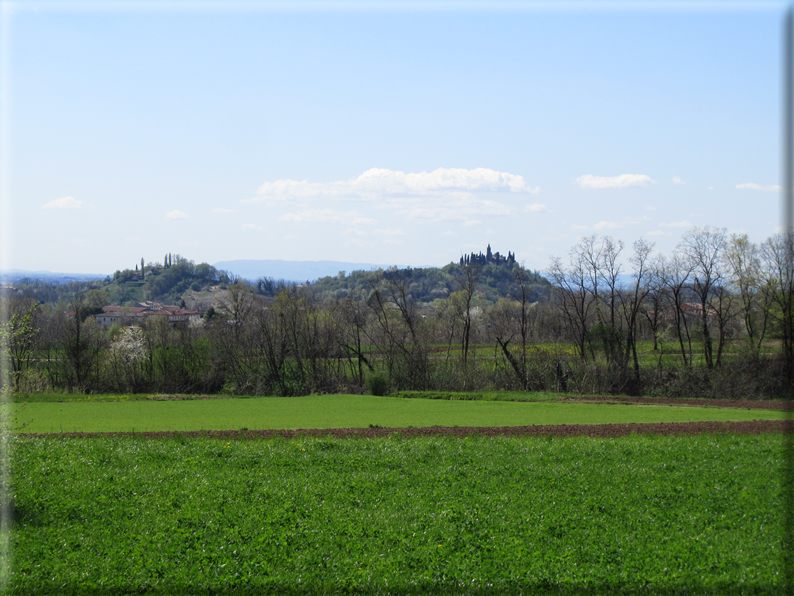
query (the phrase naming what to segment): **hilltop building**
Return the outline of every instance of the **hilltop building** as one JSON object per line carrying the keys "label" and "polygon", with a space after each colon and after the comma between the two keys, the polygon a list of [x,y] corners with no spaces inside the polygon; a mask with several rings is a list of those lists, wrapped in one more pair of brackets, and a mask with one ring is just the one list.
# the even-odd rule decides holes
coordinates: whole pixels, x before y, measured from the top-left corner
{"label": "hilltop building", "polygon": [[468,255],[461,256],[460,261],[460,266],[466,266],[475,264],[482,265],[488,264],[513,266],[512,265],[516,262],[515,255],[509,251],[507,257],[502,256],[499,252],[494,253],[493,254],[489,243],[485,255],[481,252],[477,254],[473,252]]}

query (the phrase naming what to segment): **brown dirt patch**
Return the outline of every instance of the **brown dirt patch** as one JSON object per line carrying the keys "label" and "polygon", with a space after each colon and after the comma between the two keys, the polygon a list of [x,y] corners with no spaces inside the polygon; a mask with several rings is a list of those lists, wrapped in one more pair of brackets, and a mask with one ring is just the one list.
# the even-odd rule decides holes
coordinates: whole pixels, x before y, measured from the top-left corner
{"label": "brown dirt patch", "polygon": [[604,397],[573,396],[567,396],[556,399],[559,403],[583,403],[629,405],[660,405],[698,407],[711,407],[766,410],[789,410],[794,411],[794,402],[788,401],[758,400],[728,400],[681,398],[665,398],[614,396]]}
{"label": "brown dirt patch", "polygon": [[668,435],[693,435],[705,433],[759,434],[764,433],[794,433],[794,421],[765,420],[761,421],[605,424],[593,425],[551,425],[488,427],[443,427],[401,428],[346,428],[324,429],[197,431],[177,432],[143,432],[137,433],[121,432],[99,433],[17,433],[21,437],[50,438],[58,437],[71,438],[89,438],[115,436],[132,436],[144,438],[213,438],[227,440],[316,437],[355,438],[369,439],[397,435],[407,438],[430,436],[448,436],[462,438],[473,436],[524,436],[555,437],[584,436],[602,438],[611,438],[637,434]]}

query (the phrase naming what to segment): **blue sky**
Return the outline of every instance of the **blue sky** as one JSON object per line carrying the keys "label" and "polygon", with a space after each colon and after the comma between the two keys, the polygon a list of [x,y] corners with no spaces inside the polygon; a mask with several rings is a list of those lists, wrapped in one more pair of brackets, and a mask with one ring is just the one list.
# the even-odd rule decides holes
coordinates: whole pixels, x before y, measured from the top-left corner
{"label": "blue sky", "polygon": [[258,3],[230,10],[203,4],[92,5],[29,2],[4,5],[4,196],[5,268],[107,273],[173,252],[201,262],[240,259],[330,260],[440,266],[472,250],[512,251],[532,269],[544,269],[551,255],[564,256],[581,235],[607,234],[630,243],[643,236],[668,253],[690,226],[715,225],[762,241],[779,226],[781,46],[783,4],[764,4],[758,9],[728,4],[683,10],[644,4],[635,9],[574,8],[549,10],[538,4],[516,4],[497,10],[454,4],[419,10],[413,5],[314,5],[305,11]]}

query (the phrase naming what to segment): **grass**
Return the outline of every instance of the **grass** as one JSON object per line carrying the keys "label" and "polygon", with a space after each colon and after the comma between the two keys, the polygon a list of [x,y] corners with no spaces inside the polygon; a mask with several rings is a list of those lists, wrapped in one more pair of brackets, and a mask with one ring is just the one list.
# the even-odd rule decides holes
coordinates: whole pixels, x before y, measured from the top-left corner
{"label": "grass", "polygon": [[[192,400],[207,397],[195,394],[166,395],[149,393],[145,394],[125,393],[98,394],[62,393],[24,393],[13,395],[13,402],[18,403],[101,403],[125,401],[164,401],[166,397],[176,397],[180,400]],[[401,391],[395,397],[418,397],[428,399],[452,399],[473,400],[550,402],[564,396],[571,395],[566,393],[535,391],[501,391],[470,392]],[[212,395],[217,399],[232,399],[232,395]],[[239,398],[245,399],[246,395]]]}
{"label": "grass", "polygon": [[10,539],[14,556],[8,588],[11,594],[294,594],[347,593],[364,594],[513,593],[774,594],[782,591],[784,573],[781,557],[783,494],[779,481],[783,463],[782,436],[703,435],[695,437],[632,436],[618,439],[448,438],[353,440],[323,439],[250,441],[103,439],[13,438],[13,504],[16,511]]}
{"label": "grass", "polygon": [[176,401],[142,401],[57,403],[37,402],[29,403],[16,419],[17,425],[27,423],[24,431],[33,433],[139,431],[165,431],[355,427],[364,428],[374,425],[390,427],[457,426],[510,426],[556,424],[589,424],[643,422],[670,422],[781,419],[786,415],[781,411],[708,408],[648,407],[621,405],[572,404],[544,402],[528,403],[501,401],[458,401],[348,395],[315,395],[285,398],[274,397]]}
{"label": "grass", "polygon": [[[657,343],[657,350],[653,350],[653,340],[644,340],[637,342],[638,359],[642,368],[654,368],[659,366],[660,360],[663,368],[672,369],[680,368],[682,364],[680,349],[677,339],[668,338]],[[578,349],[574,344],[565,342],[555,343],[531,343],[527,345],[527,352],[530,359],[536,355],[559,355],[578,356]],[[728,339],[725,344],[722,357],[727,365],[736,358],[747,355],[747,341],[743,339]],[[488,360],[500,352],[494,345],[479,344],[471,347],[469,355]],[[698,367],[705,367],[702,341],[692,340],[693,366]],[[765,343],[763,350],[766,355],[781,354],[781,341],[771,340]],[[594,344],[596,357],[599,363],[605,364],[604,354],[599,348],[598,344]],[[449,354],[460,357],[460,345],[453,345]],[[517,357],[520,353],[520,346],[512,345],[511,352]],[[446,357],[447,351],[435,352],[435,357]],[[588,348],[588,359],[592,356]],[[687,343],[687,355],[689,348]]]}
{"label": "grass", "polygon": [[[164,397],[159,394],[145,394],[123,393],[101,394],[65,393],[22,393],[18,394],[14,394],[12,399],[16,403],[97,403],[127,401],[143,401],[161,399]],[[196,395],[183,395],[179,399],[197,399]]]}

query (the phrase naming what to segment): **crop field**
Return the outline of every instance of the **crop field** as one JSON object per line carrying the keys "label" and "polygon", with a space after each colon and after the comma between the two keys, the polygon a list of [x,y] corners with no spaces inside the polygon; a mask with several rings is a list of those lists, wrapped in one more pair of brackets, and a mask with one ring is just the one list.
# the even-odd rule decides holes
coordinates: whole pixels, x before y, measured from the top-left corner
{"label": "crop field", "polygon": [[672,422],[782,420],[786,412],[773,410],[561,403],[544,401],[516,402],[485,400],[459,401],[352,395],[312,395],[301,397],[287,397],[208,399],[169,401],[119,401],[33,402],[23,405],[15,404],[17,429],[24,425],[23,431],[31,433],[225,430],[255,429],[335,428],[381,426],[396,427],[459,426],[517,426],[563,424],[595,424],[641,422]]}
{"label": "crop field", "polygon": [[776,594],[784,587],[781,554],[783,497],[780,480],[783,463],[782,434],[717,434],[686,437],[639,435],[614,439],[451,437],[356,439],[308,438],[241,441],[115,437],[76,439],[15,437],[12,441],[14,521],[11,536],[12,558],[8,586],[12,594],[54,594],[349,593],[358,594],[511,593]]}

